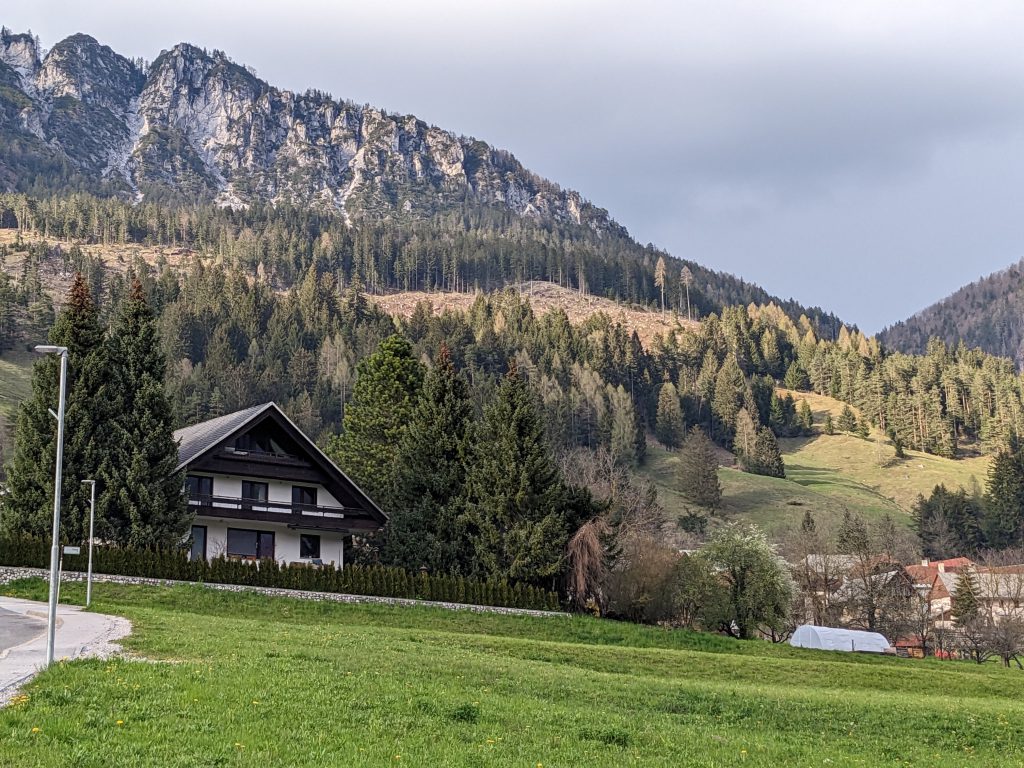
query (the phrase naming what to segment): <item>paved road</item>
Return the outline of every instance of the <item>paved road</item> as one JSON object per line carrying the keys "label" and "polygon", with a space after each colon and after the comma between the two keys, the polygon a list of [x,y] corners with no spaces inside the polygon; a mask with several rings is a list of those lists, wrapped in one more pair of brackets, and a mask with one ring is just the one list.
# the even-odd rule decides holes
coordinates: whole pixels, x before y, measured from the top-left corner
{"label": "paved road", "polygon": [[[47,603],[0,597],[0,709],[4,706],[24,683],[45,665],[47,637],[45,621],[35,618],[47,612]],[[105,658],[121,650],[114,642],[130,633],[131,625],[126,619],[83,611],[75,606],[59,605],[58,609],[54,651],[54,660],[94,657]]]}
{"label": "paved road", "polygon": [[6,650],[23,644],[44,633],[46,629],[46,623],[40,619],[0,608],[0,654]]}

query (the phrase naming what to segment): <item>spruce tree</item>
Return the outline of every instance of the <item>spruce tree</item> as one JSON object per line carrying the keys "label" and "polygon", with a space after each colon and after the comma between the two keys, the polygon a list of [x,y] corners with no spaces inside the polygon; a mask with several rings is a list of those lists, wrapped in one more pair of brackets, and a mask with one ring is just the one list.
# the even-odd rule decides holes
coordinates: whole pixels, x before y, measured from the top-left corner
{"label": "spruce tree", "polygon": [[563,566],[568,539],[581,523],[578,508],[571,503],[545,438],[545,430],[534,395],[513,364],[484,411],[483,419],[475,435],[467,479],[467,508],[468,536],[473,545],[470,575],[488,578],[502,578],[549,586],[554,584]]}
{"label": "spruce tree", "polygon": [[835,434],[835,429],[832,417],[830,413],[827,413],[824,420],[823,425],[823,433],[830,436]]}
{"label": "spruce tree", "polygon": [[473,410],[467,382],[454,368],[448,348],[443,346],[436,365],[426,376],[421,393],[398,447],[392,509],[382,549],[383,560],[388,564],[412,570],[425,566],[433,573],[457,573],[465,570],[468,562],[467,544],[464,539],[462,512]]}
{"label": "spruce tree", "polygon": [[857,427],[857,420],[855,415],[849,405],[844,405],[841,413],[836,423],[838,430],[846,432],[854,432]]}
{"label": "spruce tree", "polygon": [[805,391],[810,389],[809,377],[804,369],[798,362],[794,360],[787,369],[783,382],[785,387],[788,389],[799,391]]}
{"label": "spruce tree", "polygon": [[[78,272],[69,292],[67,302],[49,334],[50,343],[68,348],[62,490],[61,532],[63,541],[79,543],[88,536],[89,488],[80,480],[97,478],[108,448],[107,371],[104,334],[88,285]],[[2,527],[6,530],[47,537],[51,531],[57,425],[48,410],[58,411],[60,359],[49,355],[38,359],[33,367],[31,395],[21,404],[17,421],[12,461],[7,469],[8,493],[3,499]]]}
{"label": "spruce tree", "polygon": [[679,447],[683,438],[685,428],[677,390],[671,382],[665,382],[660,389],[657,408],[655,429],[658,440],[667,448],[671,450]]}
{"label": "spruce tree", "polygon": [[383,341],[377,351],[359,363],[357,380],[343,420],[343,432],[332,440],[328,448],[329,454],[350,477],[387,512],[390,508],[399,443],[406,430],[422,386],[423,367],[414,357],[409,342],[399,335],[392,335]]}
{"label": "spruce tree", "polygon": [[952,603],[952,613],[956,627],[962,627],[971,623],[979,617],[980,605],[978,598],[976,581],[972,572],[969,568],[964,568],[957,576]]}
{"label": "spruce tree", "polygon": [[755,447],[755,454],[754,467],[747,470],[758,474],[780,478],[785,478],[785,471],[784,464],[776,438],[772,431],[766,427],[762,427],[758,432]]}
{"label": "spruce tree", "polygon": [[813,414],[806,400],[801,400],[798,410],[798,422],[802,436],[810,436],[813,432]]}
{"label": "spruce tree", "polygon": [[693,427],[683,443],[680,453],[680,459],[676,474],[676,484],[681,494],[691,502],[710,509],[715,509],[720,505],[722,492],[718,476],[718,458],[714,444],[699,427]]}
{"label": "spruce tree", "polygon": [[180,542],[186,534],[191,516],[182,490],[183,477],[174,471],[178,463],[177,448],[173,435],[173,414],[163,386],[166,367],[154,316],[144,296],[140,281],[134,280],[129,294],[111,328],[107,343],[109,368],[108,395],[110,442],[101,468],[97,502],[97,535],[106,540],[137,548],[166,547]]}
{"label": "spruce tree", "polygon": [[989,545],[996,549],[1002,549],[1021,543],[1024,526],[1024,461],[1020,452],[1001,451],[993,460],[990,466],[985,504],[984,528]]}

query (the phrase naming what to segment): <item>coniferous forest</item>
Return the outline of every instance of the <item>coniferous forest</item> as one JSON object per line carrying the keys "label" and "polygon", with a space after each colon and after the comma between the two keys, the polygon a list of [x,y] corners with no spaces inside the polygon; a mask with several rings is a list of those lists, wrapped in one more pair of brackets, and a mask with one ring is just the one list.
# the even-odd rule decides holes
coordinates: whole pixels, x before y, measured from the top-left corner
{"label": "coniferous forest", "polygon": [[[430,562],[458,573],[507,577],[526,554],[470,551],[496,525],[539,529],[540,520],[515,520],[472,493],[496,480],[478,477],[488,463],[474,453],[472,436],[497,431],[523,403],[498,416],[494,411],[512,381],[528,383],[527,400],[545,440],[534,471],[575,450],[605,452],[616,467],[642,464],[649,438],[683,452],[684,465],[714,463],[714,451],[694,448],[702,438],[733,453],[748,472],[785,477],[777,438],[811,433],[812,417],[799,391],[829,395],[851,405],[831,428],[863,436],[874,426],[895,446],[948,457],[983,454],[1013,456],[1024,426],[1021,381],[1010,360],[933,341],[923,355],[894,354],[832,316],[772,299],[743,282],[612,243],[479,211],[402,227],[379,222],[350,227],[321,213],[286,208],[239,211],[210,207],[137,206],[82,195],[42,199],[0,196],[0,223],[18,233],[3,249],[4,263],[20,263],[19,273],[0,276],[0,345],[9,349],[43,337],[56,316],[55,334],[75,307],[93,306],[88,348],[125,356],[125,331],[146,317],[159,360],[137,361],[134,377],[160,369],[167,410],[159,422],[178,427],[274,399],[373,493],[413,511],[397,523],[438,544]],[[642,343],[636,333],[601,312],[574,326],[561,310],[537,316],[522,293],[504,287],[535,277],[614,299],[690,315],[700,322]],[[936,518],[923,499],[917,526],[927,546],[939,526],[946,550],[1020,543],[1019,513],[1001,511],[999,522],[979,509],[964,524]],[[479,291],[468,312],[437,311],[425,301],[406,319],[392,318],[373,305],[372,294],[408,289]],[[430,442],[429,409],[456,408],[443,416],[466,435],[448,447],[434,479],[400,472]],[[113,268],[86,254],[76,243],[173,247],[177,260],[137,258]],[[173,504],[152,518],[124,529],[125,536],[174,535]],[[395,563],[427,558],[392,535],[370,555]],[[562,560],[550,553],[518,576],[550,587]],[[44,286],[55,275],[77,275],[72,295],[55,308]],[[104,377],[105,401],[127,403],[129,385],[118,376]],[[587,515],[589,500],[572,520],[549,519],[563,544]],[[374,369],[379,356],[399,354],[408,373]],[[694,489],[697,506],[714,509],[714,486]],[[551,486],[537,497],[574,492],[552,471]],[[423,520],[452,520],[453,529],[423,532]],[[115,527],[114,505],[141,503],[103,499]],[[19,452],[7,450],[6,462],[15,467]],[[372,413],[388,413],[390,428]],[[110,427],[126,435],[130,423]]]}

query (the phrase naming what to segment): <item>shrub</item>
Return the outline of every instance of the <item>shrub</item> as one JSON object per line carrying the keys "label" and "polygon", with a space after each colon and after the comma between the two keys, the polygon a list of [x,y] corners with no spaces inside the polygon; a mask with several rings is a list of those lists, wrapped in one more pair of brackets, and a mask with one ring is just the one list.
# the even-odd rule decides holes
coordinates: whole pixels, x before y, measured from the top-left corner
{"label": "shrub", "polygon": [[[496,580],[481,581],[447,575],[411,574],[401,569],[376,566],[349,566],[342,570],[299,563],[282,564],[273,560],[264,560],[256,564],[226,559],[222,556],[209,561],[190,561],[185,550],[138,550],[103,545],[94,547],[93,564],[95,573],[136,577],[251,586],[429,600],[542,610],[559,610],[558,594],[525,585]],[[23,536],[0,536],[0,566],[49,568],[50,546],[44,540]],[[62,566],[65,571],[85,571],[87,567],[87,550],[83,546],[82,554],[65,556]]]}

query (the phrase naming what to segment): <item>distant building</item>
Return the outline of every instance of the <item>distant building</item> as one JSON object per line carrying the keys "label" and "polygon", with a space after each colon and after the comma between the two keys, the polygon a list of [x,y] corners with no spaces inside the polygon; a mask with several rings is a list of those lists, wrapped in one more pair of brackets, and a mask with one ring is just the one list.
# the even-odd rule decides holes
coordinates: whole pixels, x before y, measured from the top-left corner
{"label": "distant building", "polygon": [[189,505],[195,512],[191,540],[191,557],[209,559],[220,555],[239,560],[274,559],[281,562],[331,563],[343,568],[352,537],[379,531],[388,519],[384,512],[289,419],[272,401],[175,431],[179,447],[179,470],[185,470]]}

